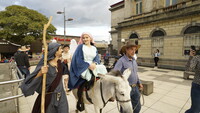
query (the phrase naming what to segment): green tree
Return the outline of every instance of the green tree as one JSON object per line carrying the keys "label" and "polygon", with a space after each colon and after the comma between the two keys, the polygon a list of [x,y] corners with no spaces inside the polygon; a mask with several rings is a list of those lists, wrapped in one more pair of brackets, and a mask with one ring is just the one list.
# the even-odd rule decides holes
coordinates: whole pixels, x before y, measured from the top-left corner
{"label": "green tree", "polygon": [[[29,9],[25,7],[16,5],[14,5],[6,7],[5,11],[0,11],[0,28],[1,26],[0,33],[0,38],[2,38],[15,43],[23,45],[26,44],[32,44],[30,43],[38,39],[42,39],[43,33],[43,26],[48,22],[48,18],[43,15],[40,13],[34,10]],[[56,29],[52,24],[48,27],[47,32],[47,39],[49,39],[51,38],[50,34],[55,34]]]}

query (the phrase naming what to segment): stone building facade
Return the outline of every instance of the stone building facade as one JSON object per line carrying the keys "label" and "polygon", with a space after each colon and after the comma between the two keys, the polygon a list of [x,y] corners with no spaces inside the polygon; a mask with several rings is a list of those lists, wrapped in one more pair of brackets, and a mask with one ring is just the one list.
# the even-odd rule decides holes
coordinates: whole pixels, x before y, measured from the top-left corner
{"label": "stone building facade", "polygon": [[[110,33],[112,38],[113,49],[119,50],[124,43],[129,42],[141,45],[141,47],[138,52],[138,61],[137,61],[139,65],[148,66],[154,66],[153,55],[152,55],[155,49],[159,49],[161,53],[160,60],[158,64],[158,67],[174,69],[179,69],[184,70],[185,65],[188,58],[188,52],[192,44],[198,49],[200,49],[200,0],[123,0],[123,1],[113,4],[109,10],[111,11],[111,29]],[[126,42],[121,42],[123,38]]]}

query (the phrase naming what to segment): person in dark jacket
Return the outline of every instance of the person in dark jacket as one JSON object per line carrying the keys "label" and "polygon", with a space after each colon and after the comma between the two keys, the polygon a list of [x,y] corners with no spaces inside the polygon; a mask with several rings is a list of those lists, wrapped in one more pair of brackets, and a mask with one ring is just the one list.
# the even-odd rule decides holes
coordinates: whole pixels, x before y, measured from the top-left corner
{"label": "person in dark jacket", "polygon": [[18,50],[20,51],[17,51],[14,57],[17,64],[17,66],[21,72],[25,77],[26,78],[30,73],[29,69],[30,71],[30,68],[29,59],[27,54],[26,53],[27,50],[25,46],[23,46]]}
{"label": "person in dark jacket", "polygon": [[189,69],[187,70],[194,71],[195,73],[191,88],[191,105],[190,109],[189,109],[184,113],[200,113],[200,55],[196,55],[196,50],[192,48],[192,45],[190,51],[190,55],[187,65],[188,63],[188,67]]}

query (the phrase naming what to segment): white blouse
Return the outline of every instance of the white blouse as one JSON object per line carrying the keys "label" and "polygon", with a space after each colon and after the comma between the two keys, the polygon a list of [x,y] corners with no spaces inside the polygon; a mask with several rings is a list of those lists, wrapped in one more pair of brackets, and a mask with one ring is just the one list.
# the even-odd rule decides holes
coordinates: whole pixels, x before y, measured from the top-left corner
{"label": "white blouse", "polygon": [[[96,47],[92,46],[89,46],[83,45],[82,51],[83,50],[84,61],[89,63],[89,64],[93,63],[93,59],[95,58],[97,54],[97,50]],[[106,74],[107,72],[106,67],[103,65],[99,65],[97,64],[95,69],[92,71],[95,77],[96,76],[97,78],[98,74],[97,76],[98,73],[102,74]],[[88,81],[91,79],[92,75],[89,71],[89,69],[86,69],[81,75],[83,79],[86,79]]]}

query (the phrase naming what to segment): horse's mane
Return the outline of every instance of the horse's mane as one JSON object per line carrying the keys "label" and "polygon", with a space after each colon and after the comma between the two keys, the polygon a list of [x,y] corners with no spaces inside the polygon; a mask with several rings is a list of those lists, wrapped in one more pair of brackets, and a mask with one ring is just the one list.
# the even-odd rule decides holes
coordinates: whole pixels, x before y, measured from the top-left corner
{"label": "horse's mane", "polygon": [[112,70],[107,74],[110,75],[117,77],[123,77],[121,72],[118,70]]}

